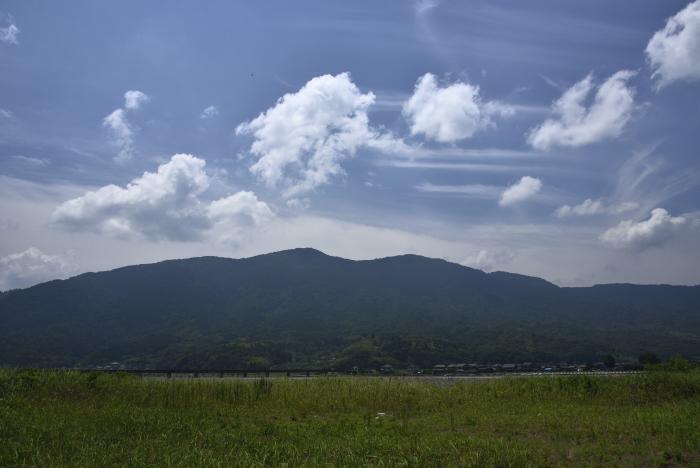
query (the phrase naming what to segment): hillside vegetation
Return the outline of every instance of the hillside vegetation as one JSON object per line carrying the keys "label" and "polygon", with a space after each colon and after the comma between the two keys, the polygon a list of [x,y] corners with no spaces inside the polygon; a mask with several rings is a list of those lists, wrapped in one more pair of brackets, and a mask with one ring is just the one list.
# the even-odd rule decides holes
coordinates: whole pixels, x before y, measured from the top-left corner
{"label": "hillside vegetation", "polygon": [[410,255],[364,261],[353,261],[326,255],[311,249],[297,249],[244,259],[206,257],[132,266],[104,272],[84,274],[67,280],[54,281],[0,295],[0,365],[39,366],[87,366],[117,361],[133,367],[212,368],[275,367],[374,367],[383,364],[428,366],[447,362],[597,361],[610,352],[620,360],[651,351],[663,357],[678,353],[695,360],[700,357],[700,287],[608,285],[580,288],[561,288],[538,278],[500,272],[490,274],[445,261]]}

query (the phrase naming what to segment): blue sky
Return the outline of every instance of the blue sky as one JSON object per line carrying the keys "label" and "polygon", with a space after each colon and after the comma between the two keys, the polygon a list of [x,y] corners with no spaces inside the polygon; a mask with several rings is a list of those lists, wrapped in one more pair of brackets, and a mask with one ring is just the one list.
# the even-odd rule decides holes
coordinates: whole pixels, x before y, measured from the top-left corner
{"label": "blue sky", "polygon": [[409,253],[439,257],[489,271],[502,270],[540,276],[563,286],[608,282],[700,284],[700,166],[698,158],[700,119],[700,1],[585,2],[455,1],[424,0],[387,2],[268,2],[264,7],[248,2],[99,2],[2,2],[0,20],[0,289],[22,287],[44,280],[129,264],[200,255],[243,256],[300,246],[312,246],[332,254],[357,259]]}

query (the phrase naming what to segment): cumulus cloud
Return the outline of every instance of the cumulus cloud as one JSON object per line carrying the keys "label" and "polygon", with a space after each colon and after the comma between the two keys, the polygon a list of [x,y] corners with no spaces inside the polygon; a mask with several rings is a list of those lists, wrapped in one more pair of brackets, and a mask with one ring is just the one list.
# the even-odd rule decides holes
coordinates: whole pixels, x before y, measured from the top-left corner
{"label": "cumulus cloud", "polygon": [[77,267],[71,255],[48,255],[35,247],[31,247],[24,251],[0,258],[0,290],[28,287],[37,283],[53,279],[68,277],[77,271]]}
{"label": "cumulus cloud", "polygon": [[205,170],[206,161],[188,154],[176,154],[166,163],[159,166],[157,172],[146,172],[123,187],[108,185],[61,204],[54,212],[52,218],[55,224],[65,229],[75,231],[90,231],[114,237],[124,238],[141,237],[150,240],[171,240],[182,241],[199,240],[206,236],[214,236],[223,241],[233,241],[241,237],[246,229],[260,226],[273,217],[272,210],[251,192],[240,192],[212,201],[203,200],[203,195],[210,185],[210,179]]}
{"label": "cumulus cloud", "polygon": [[200,119],[208,119],[213,118],[219,115],[219,111],[217,107],[212,105],[207,107],[201,112]]}
{"label": "cumulus cloud", "polygon": [[6,15],[0,14],[0,23],[4,25],[0,29],[0,42],[8,44],[18,44],[18,37],[20,30],[14,23],[14,21],[11,15]]}
{"label": "cumulus cloud", "polygon": [[114,111],[104,118],[103,125],[111,130],[115,143],[119,148],[119,153],[114,159],[121,162],[129,160],[132,156],[133,152],[133,138],[134,132],[126,116],[126,111],[121,108],[114,110]]}
{"label": "cumulus cloud", "polygon": [[124,107],[128,110],[136,110],[140,108],[142,104],[147,102],[150,98],[144,93],[140,91],[136,90],[130,90],[125,92],[124,97],[125,101],[125,105]]}
{"label": "cumulus cloud", "polygon": [[463,265],[489,272],[502,268],[511,263],[515,257],[515,254],[509,250],[487,250],[483,249],[471,254],[460,263]]}
{"label": "cumulus cloud", "polygon": [[463,82],[458,82],[441,87],[433,74],[427,73],[418,79],[412,96],[403,104],[403,114],[409,123],[411,135],[423,135],[427,138],[443,143],[452,142],[469,138],[478,132],[492,125],[494,116],[509,116],[514,114],[514,108],[496,101],[482,102],[479,93],[479,87]]}
{"label": "cumulus cloud", "polygon": [[634,250],[641,251],[651,247],[663,245],[677,233],[691,224],[691,220],[685,216],[672,217],[663,207],[652,210],[649,219],[637,222],[633,220],[625,220],[601,234],[600,240],[604,243],[617,248],[629,248]]}
{"label": "cumulus cloud", "polygon": [[564,205],[558,208],[555,212],[555,216],[561,219],[576,216],[587,216],[603,214],[617,214],[633,210],[638,208],[639,204],[635,202],[625,202],[613,204],[607,204],[601,199],[587,199],[577,205]]}
{"label": "cumulus cloud", "polygon": [[115,110],[103,119],[103,126],[107,128],[111,131],[114,141],[119,151],[114,161],[121,162],[126,162],[132,158],[134,149],[134,137],[135,131],[128,118],[128,112],[137,110],[146,102],[150,99],[145,93],[137,90],[130,90],[124,93],[125,104],[123,108],[119,108]]}
{"label": "cumulus cloud", "polygon": [[660,88],[674,81],[692,81],[700,79],[700,0],[696,0],[688,5],[674,16],[668,19],[664,28],[656,32],[649,42],[645,50],[649,64],[653,72],[652,76],[657,80],[657,86]]}
{"label": "cumulus cloud", "polygon": [[251,121],[240,124],[236,129],[236,134],[250,134],[255,138],[250,148],[250,153],[259,159],[250,167],[251,172],[270,187],[285,185],[285,197],[293,197],[328,183],[335,177],[345,173],[340,163],[345,159],[351,157],[363,146],[383,151],[395,151],[401,147],[401,142],[370,127],[367,111],[376,98],[370,91],[364,95],[352,81],[348,72],[335,75],[325,75],[313,78],[295,93],[289,93],[278,100],[276,104]]}
{"label": "cumulus cloud", "polygon": [[527,136],[528,143],[536,149],[545,150],[555,146],[579,147],[619,136],[630,119],[635,108],[634,100],[635,90],[626,83],[636,72],[623,70],[614,74],[599,86],[591,103],[586,105],[587,98],[594,89],[593,76],[590,74],[570,88],[554,103],[552,110],[558,117],[545,120],[541,125],[531,129]]}
{"label": "cumulus cloud", "polygon": [[500,206],[506,206],[518,203],[530,198],[539,192],[542,187],[542,183],[540,179],[535,178],[528,176],[524,176],[519,181],[505,189],[502,193],[499,202]]}

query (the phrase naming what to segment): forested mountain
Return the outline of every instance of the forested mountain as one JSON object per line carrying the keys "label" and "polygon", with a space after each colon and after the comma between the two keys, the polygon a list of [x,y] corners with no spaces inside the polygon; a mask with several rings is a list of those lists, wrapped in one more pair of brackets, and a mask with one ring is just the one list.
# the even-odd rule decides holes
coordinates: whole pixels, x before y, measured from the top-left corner
{"label": "forested mountain", "polygon": [[34,365],[43,366],[92,365],[117,361],[133,366],[198,367],[372,366],[382,363],[429,365],[442,362],[598,360],[610,352],[624,359],[649,350],[663,356],[679,352],[690,358],[700,357],[700,287],[613,284],[582,288],[561,288],[541,279],[502,272],[488,273],[440,260],[408,255],[357,262],[327,255],[312,249],[296,249],[243,259],[203,257],[127,267],[50,282],[0,294],[0,365]]}

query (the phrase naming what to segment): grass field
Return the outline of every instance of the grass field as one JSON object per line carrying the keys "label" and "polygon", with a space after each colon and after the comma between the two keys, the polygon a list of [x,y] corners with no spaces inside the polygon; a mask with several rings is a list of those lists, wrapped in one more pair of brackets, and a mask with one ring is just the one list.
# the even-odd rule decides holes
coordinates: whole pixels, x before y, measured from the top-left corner
{"label": "grass field", "polygon": [[700,373],[655,373],[618,377],[581,376],[516,378],[438,387],[429,383],[398,379],[334,377],[303,380],[215,381],[156,381],[131,376],[0,370],[0,466],[111,466],[115,465],[226,466],[299,465],[452,466],[600,465],[611,466],[700,466]]}

